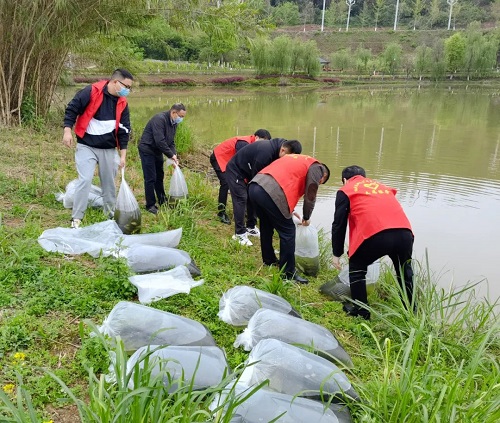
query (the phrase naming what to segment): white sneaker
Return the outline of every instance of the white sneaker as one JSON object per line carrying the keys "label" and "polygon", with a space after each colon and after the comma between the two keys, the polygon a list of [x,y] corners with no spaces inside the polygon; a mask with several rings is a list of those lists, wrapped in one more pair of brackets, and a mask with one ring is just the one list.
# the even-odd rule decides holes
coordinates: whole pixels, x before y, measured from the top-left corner
{"label": "white sneaker", "polygon": [[260,230],[256,226],[253,228],[247,228],[247,235],[250,236],[260,237]]}
{"label": "white sneaker", "polygon": [[81,220],[79,219],[72,219],[71,222],[71,228],[77,229],[79,228],[81,224]]}
{"label": "white sneaker", "polygon": [[246,233],[244,234],[236,234],[232,236],[232,239],[238,241],[240,245],[248,246],[252,246],[254,244],[248,239],[248,235]]}

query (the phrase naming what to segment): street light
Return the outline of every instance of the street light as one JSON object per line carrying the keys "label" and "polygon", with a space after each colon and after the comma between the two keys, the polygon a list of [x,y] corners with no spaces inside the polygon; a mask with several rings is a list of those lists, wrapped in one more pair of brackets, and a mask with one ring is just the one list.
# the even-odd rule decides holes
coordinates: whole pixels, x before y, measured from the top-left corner
{"label": "street light", "polygon": [[393,30],[396,31],[397,27],[398,16],[399,6],[399,0],[397,0],[396,4],[395,17]]}
{"label": "street light", "polygon": [[356,4],[355,3],[355,0],[346,0],[346,4],[348,5],[348,14],[346,27],[346,31],[348,31],[349,27],[349,23],[351,10],[352,5]]}
{"label": "street light", "polygon": [[325,11],[326,1],[327,0],[323,0],[322,18],[321,27],[321,32],[323,32],[324,28]]}
{"label": "street light", "polygon": [[453,6],[458,3],[458,0],[447,0],[447,4],[450,6],[449,13],[448,30],[450,30]]}

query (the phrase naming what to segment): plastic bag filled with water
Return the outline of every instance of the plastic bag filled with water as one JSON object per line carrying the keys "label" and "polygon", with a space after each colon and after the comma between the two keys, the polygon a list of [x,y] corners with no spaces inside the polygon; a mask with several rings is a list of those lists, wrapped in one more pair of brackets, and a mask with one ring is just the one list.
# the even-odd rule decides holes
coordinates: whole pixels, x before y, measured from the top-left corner
{"label": "plastic bag filled with water", "polygon": [[348,367],[352,367],[353,363],[350,357],[334,335],[327,329],[320,325],[295,317],[267,309],[258,309],[250,320],[247,328],[239,335],[238,335],[234,344],[235,347],[243,346],[246,351],[250,351],[260,341],[264,339],[274,338],[289,344],[293,344],[304,348],[308,347],[322,356],[333,362],[340,362]]}
{"label": "plastic bag filled with water", "polygon": [[134,272],[139,273],[154,272],[159,271],[168,270],[177,266],[184,265],[188,268],[193,277],[201,275],[200,269],[196,266],[187,252],[174,248],[136,244],[125,249],[120,253],[126,259],[129,266]]}
{"label": "plastic bag filled with water", "polygon": [[189,294],[192,287],[201,286],[204,282],[203,280],[194,280],[187,267],[180,265],[168,271],[162,272],[141,274],[129,277],[129,281],[138,288],[138,298],[140,303],[147,304],[180,293]]}
{"label": "plastic bag filled with water", "polygon": [[266,339],[261,341],[253,348],[246,363],[255,363],[246,367],[241,376],[240,381],[248,386],[259,384],[268,379],[269,383],[268,388],[278,392],[323,401],[343,402],[347,399],[359,400],[359,397],[345,374],[334,364],[326,359],[304,350],[275,339]]}
{"label": "plastic bag filled with water", "polygon": [[[76,179],[71,181],[67,184],[65,192],[56,194],[56,200],[62,202],[65,208],[70,209],[73,207],[76,185],[79,179]],[[98,186],[91,184],[87,202],[87,207],[99,208],[103,208],[103,200],[102,189]]]}
{"label": "plastic bag filled with water", "polygon": [[184,175],[179,166],[175,166],[173,172],[170,182],[169,192],[168,194],[170,198],[174,200],[179,199],[186,198],[188,195],[188,190]]}
{"label": "plastic bag filled with water", "polygon": [[312,225],[307,226],[297,225],[296,228],[296,237],[295,256],[296,266],[303,274],[311,276],[315,276],[318,274],[320,266],[319,255],[320,255],[318,235],[318,231],[316,227]]}
{"label": "plastic bag filled with water", "polygon": [[[320,292],[332,298],[333,300],[342,302],[351,298],[350,284],[349,279],[349,266],[345,265],[341,270],[338,275],[331,280],[327,282],[320,287]],[[366,277],[366,286],[369,293],[373,289],[380,276],[380,268],[381,262],[378,260],[368,266]]]}
{"label": "plastic bag filled with water", "polygon": [[216,344],[209,330],[202,324],[194,320],[178,315],[135,303],[123,301],[115,305],[99,329],[100,332],[113,338],[119,336],[123,342],[126,351],[135,351],[141,347],[149,345],[176,345],[215,346]]}
{"label": "plastic bag filled with water", "polygon": [[241,383],[230,384],[215,401],[209,406],[212,411],[221,406],[227,410],[227,403],[234,401],[242,401],[232,412],[230,423],[259,423],[271,421],[281,423],[352,423],[348,407],[337,404],[332,404],[328,407],[324,404],[308,399],[276,392],[263,388],[253,392],[251,388]]}
{"label": "plastic bag filled with water", "polygon": [[256,311],[262,308],[271,309],[283,313],[295,316],[300,318],[300,314],[292,307],[288,301],[277,295],[248,286],[236,286],[226,291],[221,298],[219,302],[219,309],[218,316],[222,321],[235,326],[245,326]]}
{"label": "plastic bag filled with water", "polygon": [[122,168],[122,178],[120,188],[117,196],[114,214],[114,219],[124,234],[138,234],[141,230],[141,213],[139,205],[133,193],[124,177],[124,168]]}
{"label": "plastic bag filled with water", "polygon": [[[183,385],[191,385],[193,390],[205,389],[219,384],[231,372],[223,351],[218,346],[169,346],[163,347],[156,345],[140,347],[127,361],[127,374],[131,374],[136,366],[141,369],[147,368],[151,372],[151,376],[163,375],[163,383],[169,392],[173,392]],[[128,388],[134,389],[133,377]]]}

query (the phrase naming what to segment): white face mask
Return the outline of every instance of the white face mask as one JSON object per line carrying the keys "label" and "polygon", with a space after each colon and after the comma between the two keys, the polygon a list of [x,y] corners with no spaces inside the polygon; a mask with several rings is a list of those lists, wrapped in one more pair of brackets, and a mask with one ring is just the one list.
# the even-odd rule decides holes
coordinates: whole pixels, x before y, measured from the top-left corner
{"label": "white face mask", "polygon": [[175,124],[179,124],[183,121],[183,117],[178,116],[178,117],[175,118],[174,121]]}

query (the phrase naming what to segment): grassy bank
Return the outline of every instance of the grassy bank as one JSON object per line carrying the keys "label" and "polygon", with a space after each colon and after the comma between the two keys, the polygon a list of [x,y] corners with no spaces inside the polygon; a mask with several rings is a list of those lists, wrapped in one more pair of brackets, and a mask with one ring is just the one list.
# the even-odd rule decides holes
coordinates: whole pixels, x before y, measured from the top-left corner
{"label": "grassy bank", "polygon": [[[319,276],[304,286],[280,283],[275,270],[262,265],[258,247],[244,248],[229,240],[234,228],[219,223],[215,218],[217,188],[203,149],[186,141],[186,152],[180,154],[189,188],[189,197],[172,208],[165,208],[157,217],[143,212],[143,232],[157,232],[183,227],[183,235],[179,247],[189,253],[201,270],[204,284],[192,290],[189,295],[179,294],[152,304],[156,308],[185,316],[204,323],[211,331],[218,345],[225,350],[230,364],[235,369],[249,354],[232,346],[236,336],[241,331],[217,319],[219,298],[230,287],[246,284],[282,295],[309,321],[323,325],[334,333],[354,361],[354,369],[345,371],[364,401],[351,407],[354,422],[497,422],[500,418],[499,322],[488,304],[474,302],[473,287],[447,293],[434,285],[424,264],[416,265],[419,312],[415,315],[403,308],[391,272],[385,273],[371,297],[372,319],[369,323],[344,315],[339,304],[319,294],[318,287],[337,273],[328,267],[326,248]],[[126,402],[119,406],[123,390],[88,377],[108,372],[109,358],[100,339],[89,337],[89,322],[99,325],[119,300],[137,301],[135,288],[128,282],[130,271],[124,262],[110,258],[93,259],[89,256],[68,256],[45,252],[36,241],[44,229],[69,225],[70,213],[55,198],[54,193],[60,191],[75,177],[73,151],[62,146],[60,129],[49,124],[40,132],[18,129],[0,131],[0,256],[0,421],[53,422],[80,422],[80,414],[74,404],[76,398],[109,411],[100,421],[112,421],[110,410],[122,412],[119,422],[135,422]],[[141,168],[134,139],[130,145],[126,177],[140,205],[144,203]],[[29,391],[35,414],[16,421],[11,417],[19,407],[15,402]],[[84,225],[105,220],[100,211],[88,210]],[[183,421],[208,421],[205,416],[192,417],[185,415]],[[70,387],[75,398],[60,387],[57,377]],[[175,403],[176,398],[157,398],[162,405]],[[191,395],[195,408],[206,410],[206,402],[197,403]],[[150,414],[148,422],[169,421],[166,416],[156,420]]]}

